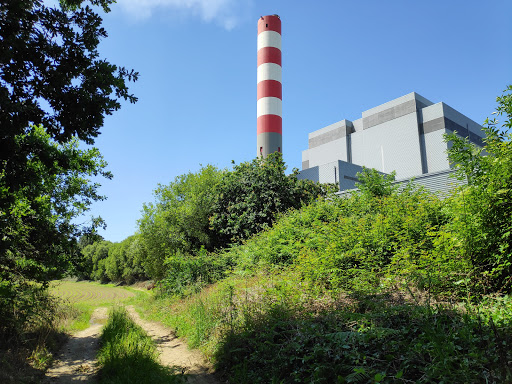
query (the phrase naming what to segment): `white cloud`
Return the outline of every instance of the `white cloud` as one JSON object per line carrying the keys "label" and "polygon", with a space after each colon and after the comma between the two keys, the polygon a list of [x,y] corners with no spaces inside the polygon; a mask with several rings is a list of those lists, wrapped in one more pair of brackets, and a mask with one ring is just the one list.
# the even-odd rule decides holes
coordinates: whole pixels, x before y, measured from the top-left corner
{"label": "white cloud", "polygon": [[[199,17],[203,22],[214,22],[229,31],[238,25],[244,17],[253,0],[117,0],[117,3],[111,7],[120,8],[127,13],[130,18],[141,21],[151,18],[155,13],[168,11],[172,11],[189,16]],[[58,6],[60,0],[43,0],[43,4],[50,6]]]}
{"label": "white cloud", "polygon": [[214,22],[229,30],[238,25],[243,11],[249,4],[249,0],[118,0],[117,5],[131,16],[139,20],[148,19],[156,12],[168,10],[182,12],[186,14],[199,17],[205,22]]}

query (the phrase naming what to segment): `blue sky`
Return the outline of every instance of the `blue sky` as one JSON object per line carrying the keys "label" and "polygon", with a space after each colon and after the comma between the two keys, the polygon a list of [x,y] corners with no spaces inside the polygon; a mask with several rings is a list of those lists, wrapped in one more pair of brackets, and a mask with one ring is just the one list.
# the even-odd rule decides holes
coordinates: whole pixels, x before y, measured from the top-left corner
{"label": "blue sky", "polygon": [[481,124],[496,108],[495,99],[512,80],[512,2],[508,0],[353,1],[185,0],[118,0],[111,13],[104,16],[104,25],[110,36],[101,43],[100,51],[110,62],[140,71],[140,79],[130,87],[140,101],[136,105],[124,104],[121,110],[107,118],[101,135],[96,142],[114,174],[113,181],[103,180],[101,191],[109,199],[94,204],[90,214],[101,215],[109,226],[102,234],[107,240],[120,241],[134,233],[143,203],[153,201],[152,193],[158,183],[167,184],[180,174],[197,171],[201,165],[213,164],[221,168],[252,159],[256,153],[256,52],[257,20],[262,15],[279,14],[282,20],[283,87],[283,153],[290,170],[301,165],[301,151],[307,148],[308,133],[345,118],[351,120],[359,119],[363,111],[413,91],[434,102],[443,101]]}

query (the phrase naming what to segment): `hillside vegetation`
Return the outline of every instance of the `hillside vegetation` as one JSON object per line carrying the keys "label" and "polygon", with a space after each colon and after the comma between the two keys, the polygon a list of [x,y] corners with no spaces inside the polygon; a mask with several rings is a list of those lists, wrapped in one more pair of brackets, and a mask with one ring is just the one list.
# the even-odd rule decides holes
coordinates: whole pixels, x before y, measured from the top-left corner
{"label": "hillside vegetation", "polygon": [[[275,153],[264,160],[258,159],[237,165],[230,171],[218,169],[210,165],[203,167],[197,172],[179,176],[167,185],[159,185],[154,192],[156,202],[144,204],[138,232],[119,243],[113,244],[107,241],[96,241],[95,237],[83,237],[81,242],[83,258],[76,271],[83,277],[98,280],[130,283],[141,278],[163,279],[175,271],[174,264],[198,255],[202,255],[240,243],[262,230],[271,226],[277,216],[291,209],[297,209],[321,196],[325,196],[334,189],[308,180],[297,180],[296,171],[289,175],[285,175],[286,167],[280,153]],[[212,258],[208,263],[208,270],[215,262]],[[205,257],[198,267],[204,269]],[[184,281],[179,284],[189,284]]]}
{"label": "hillside vegetation", "polygon": [[[321,200],[281,217],[273,226],[243,244],[214,255],[196,256],[174,266],[162,283],[160,296],[145,307],[188,339],[191,346],[200,347],[234,383],[303,382],[329,383],[336,382],[505,382],[510,380],[511,336],[509,325],[512,312],[512,302],[508,296],[485,295],[488,279],[487,274],[475,272],[485,267],[473,262],[462,244],[453,244],[456,234],[445,203],[422,191],[410,187],[401,192],[388,189],[385,195],[375,197],[369,189],[345,199]],[[213,258],[217,267],[205,270],[195,267],[209,264]],[[184,275],[194,282],[185,288],[176,282],[185,280]],[[217,279],[217,283],[199,291],[204,282]]]}
{"label": "hillside vegetation", "polygon": [[[173,328],[194,347],[200,347],[232,383],[333,383],[472,382],[499,383],[512,381],[512,301],[510,297],[512,278],[512,150],[511,133],[512,98],[510,86],[498,101],[497,113],[505,122],[485,121],[485,149],[480,149],[455,134],[445,136],[452,144],[448,154],[460,177],[468,183],[443,199],[410,184],[400,190],[392,184],[393,178],[368,169],[359,175],[359,190],[342,197],[327,196],[328,187],[318,189],[283,174],[285,168],[279,155],[237,166],[230,172],[207,167],[195,174],[184,175],[156,190],[157,203],[145,205],[137,234],[119,244],[96,243],[83,248],[95,278],[122,279],[123,273],[110,274],[112,263],[118,270],[140,268],[137,273],[159,280],[157,295],[140,305]],[[139,260],[132,264],[122,262],[117,249],[127,250],[125,260]]]}

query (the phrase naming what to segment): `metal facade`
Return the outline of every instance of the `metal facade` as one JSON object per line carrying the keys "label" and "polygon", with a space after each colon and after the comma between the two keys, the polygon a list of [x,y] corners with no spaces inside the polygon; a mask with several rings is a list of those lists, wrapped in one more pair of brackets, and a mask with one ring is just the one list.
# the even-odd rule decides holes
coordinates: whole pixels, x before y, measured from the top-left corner
{"label": "metal facade", "polygon": [[[348,182],[344,183],[339,177],[344,177],[339,170],[354,165],[350,171],[364,167],[373,168],[383,173],[395,171],[397,180],[423,176],[424,182],[441,190],[450,185],[445,179],[450,170],[446,152],[450,144],[444,141],[443,134],[455,131],[461,136],[467,137],[475,144],[482,145],[483,132],[480,125],[442,102],[435,104],[417,93],[413,92],[363,112],[362,118],[354,121],[342,120],[309,134],[308,147],[302,154],[303,176],[321,182],[333,182],[335,173],[341,190],[354,186]],[[350,172],[345,176],[352,177]],[[313,168],[317,170],[307,171]]]}

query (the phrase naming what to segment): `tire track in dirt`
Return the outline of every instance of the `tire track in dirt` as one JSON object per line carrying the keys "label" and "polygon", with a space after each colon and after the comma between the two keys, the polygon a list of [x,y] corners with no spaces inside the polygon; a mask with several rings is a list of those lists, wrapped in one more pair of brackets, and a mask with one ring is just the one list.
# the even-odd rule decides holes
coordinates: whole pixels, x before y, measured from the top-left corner
{"label": "tire track in dirt", "polygon": [[212,369],[205,361],[202,355],[199,351],[189,349],[184,341],[180,339],[170,330],[159,323],[143,320],[135,310],[131,304],[130,306],[125,307],[134,321],[144,329],[153,339],[157,345],[160,356],[160,363],[169,366],[179,366],[187,376],[187,383],[196,384],[221,384],[212,374]]}
{"label": "tire track in dirt", "polygon": [[[100,307],[95,309],[92,315],[90,327],[71,336],[61,349],[55,364],[46,372],[45,384],[65,384],[79,381],[92,383],[96,382],[96,374],[98,370],[96,362],[96,356],[99,349],[101,329],[107,320],[109,310],[105,307]],[[185,342],[177,337],[171,330],[158,323],[142,320],[132,305],[125,307],[134,321],[138,324],[154,339],[160,354],[160,363],[169,366],[179,366],[186,375],[188,384],[221,384],[213,375],[211,367],[206,363],[201,353],[196,350],[189,350]],[[55,295],[73,302],[94,302],[122,300],[135,294],[117,287],[106,287],[90,284],[86,282],[75,283],[67,282],[59,282],[52,287]]]}
{"label": "tire track in dirt", "polygon": [[99,348],[99,337],[101,330],[107,319],[109,310],[105,307],[100,307],[95,309],[91,317],[91,325],[90,327],[71,336],[69,340],[63,346],[55,364],[47,371],[46,376],[45,383],[60,384],[74,383],[78,381],[94,382],[97,370],[96,359],[96,355]]}

